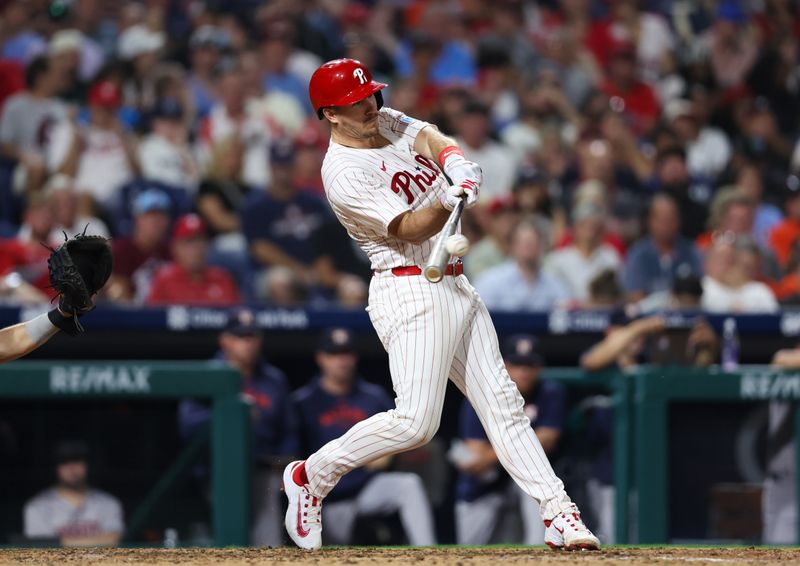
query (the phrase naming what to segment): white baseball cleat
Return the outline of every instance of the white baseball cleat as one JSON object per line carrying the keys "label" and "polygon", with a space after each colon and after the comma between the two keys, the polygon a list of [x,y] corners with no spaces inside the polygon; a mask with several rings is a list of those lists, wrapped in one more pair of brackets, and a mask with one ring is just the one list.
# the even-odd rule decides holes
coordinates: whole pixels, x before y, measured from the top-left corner
{"label": "white baseball cleat", "polygon": [[285,527],[290,537],[298,547],[308,550],[320,549],[321,545],[321,511],[322,501],[308,492],[308,483],[304,483],[300,476],[305,476],[303,465],[306,461],[293,461],[285,469],[283,475],[283,488],[288,500],[288,506],[285,518]]}
{"label": "white baseball cleat", "polygon": [[563,549],[568,551],[581,550],[600,550],[600,541],[585,525],[577,513],[561,513],[551,520],[545,522],[546,528],[544,541],[551,549],[558,550]]}

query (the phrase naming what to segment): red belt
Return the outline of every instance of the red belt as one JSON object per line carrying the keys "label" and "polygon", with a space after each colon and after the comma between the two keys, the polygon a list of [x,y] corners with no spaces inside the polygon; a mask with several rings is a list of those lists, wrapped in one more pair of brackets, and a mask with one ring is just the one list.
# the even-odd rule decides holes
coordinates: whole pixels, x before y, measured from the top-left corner
{"label": "red belt", "polygon": [[[417,276],[422,275],[422,268],[415,265],[405,266],[395,267],[391,269],[391,273],[396,276]],[[444,275],[451,276],[460,276],[463,272],[463,263],[455,263],[453,264],[448,264],[445,269]]]}

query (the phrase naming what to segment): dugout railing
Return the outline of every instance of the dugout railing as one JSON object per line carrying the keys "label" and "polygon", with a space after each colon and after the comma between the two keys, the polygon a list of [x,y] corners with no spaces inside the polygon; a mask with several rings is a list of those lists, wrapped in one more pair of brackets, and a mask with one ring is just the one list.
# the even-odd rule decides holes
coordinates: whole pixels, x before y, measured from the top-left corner
{"label": "dugout railing", "polygon": [[[243,545],[249,544],[250,472],[250,427],[248,406],[240,398],[240,375],[233,370],[196,362],[154,362],[140,361],[118,362],[44,362],[22,361],[0,366],[0,399],[39,400],[66,402],[77,400],[140,400],[198,398],[211,400],[210,444],[211,496],[213,541],[216,546]],[[172,479],[169,471],[157,482],[130,515],[129,524],[135,528],[155,504]],[[171,470],[181,469],[195,453],[203,438],[197,437],[178,458]]]}
{"label": "dugout railing", "polygon": [[[669,542],[670,485],[669,470],[669,439],[668,412],[671,402],[743,402],[800,401],[800,371],[779,370],[768,366],[743,366],[734,372],[724,372],[718,367],[702,368],[640,366],[630,371],[599,372],[591,374],[573,368],[553,368],[544,370],[544,377],[558,380],[571,387],[602,387],[611,392],[614,411],[615,536],[618,543],[660,544]],[[795,444],[800,438],[800,407],[795,414]],[[800,509],[800,474],[796,474],[798,504]],[[800,469],[800,449],[797,449],[796,469]],[[800,518],[798,520],[797,541],[800,545]],[[636,525],[629,524],[632,515]]]}
{"label": "dugout railing", "polygon": [[[674,402],[756,402],[800,400],[800,372],[776,370],[766,366],[743,366],[736,372],[724,372],[715,367],[706,369],[642,366],[633,371],[588,373],[576,368],[547,368],[543,376],[560,381],[570,388],[603,389],[610,392],[614,409],[614,463],[616,540],[621,543],[659,544],[669,542],[669,513],[668,408]],[[211,439],[211,475],[214,545],[248,545],[250,488],[250,431],[247,407],[240,399],[240,378],[236,372],[204,363],[122,362],[23,362],[0,366],[0,399],[51,400],[66,402],[72,400],[157,399],[204,398],[212,400]],[[132,521],[144,514],[169,481],[169,471],[131,515]],[[795,420],[795,443],[800,437],[800,414],[799,410]]]}

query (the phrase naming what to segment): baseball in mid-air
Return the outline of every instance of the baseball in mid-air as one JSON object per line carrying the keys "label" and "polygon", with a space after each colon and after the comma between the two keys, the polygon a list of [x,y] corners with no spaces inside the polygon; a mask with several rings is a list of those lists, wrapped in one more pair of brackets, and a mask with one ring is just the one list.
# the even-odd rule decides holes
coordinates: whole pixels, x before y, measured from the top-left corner
{"label": "baseball in mid-air", "polygon": [[468,252],[470,245],[468,238],[461,234],[455,234],[448,237],[445,242],[445,248],[451,255],[458,256],[463,256]]}

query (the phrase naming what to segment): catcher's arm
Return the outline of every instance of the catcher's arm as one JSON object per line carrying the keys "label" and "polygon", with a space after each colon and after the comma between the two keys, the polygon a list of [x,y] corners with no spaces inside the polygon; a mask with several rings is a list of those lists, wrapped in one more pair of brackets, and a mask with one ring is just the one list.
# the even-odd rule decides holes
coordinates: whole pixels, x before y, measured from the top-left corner
{"label": "catcher's arm", "polygon": [[65,320],[69,319],[55,309],[55,314],[48,313],[40,315],[26,322],[0,329],[0,363],[4,363],[21,357],[31,352],[46,342],[58,331],[58,327],[53,324],[51,317],[59,317]]}

